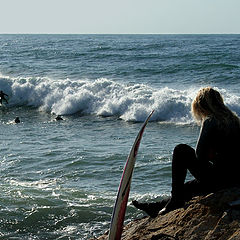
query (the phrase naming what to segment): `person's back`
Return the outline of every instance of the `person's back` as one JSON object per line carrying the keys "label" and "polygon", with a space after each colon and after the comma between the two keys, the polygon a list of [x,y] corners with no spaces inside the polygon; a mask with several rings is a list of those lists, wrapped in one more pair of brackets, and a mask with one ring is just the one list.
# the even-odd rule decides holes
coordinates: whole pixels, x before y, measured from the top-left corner
{"label": "person's back", "polygon": [[238,117],[232,112],[225,107],[214,107],[218,104],[216,102],[214,106],[208,109],[209,112],[212,111],[209,117],[205,118],[203,122],[201,131],[200,136],[198,140],[196,151],[196,156],[201,162],[208,161],[212,163],[213,172],[216,173],[215,180],[219,183],[233,184],[240,181],[238,177],[238,170],[240,167],[239,142],[240,138],[240,122]]}
{"label": "person's back", "polygon": [[216,137],[218,144],[218,148],[217,150],[219,154],[218,155],[215,164],[220,176],[220,178],[225,178],[227,182],[227,183],[231,184],[240,183],[239,173],[240,165],[240,156],[239,152],[240,138],[240,126],[236,124],[234,126],[234,124],[226,131],[220,131],[220,132]]}

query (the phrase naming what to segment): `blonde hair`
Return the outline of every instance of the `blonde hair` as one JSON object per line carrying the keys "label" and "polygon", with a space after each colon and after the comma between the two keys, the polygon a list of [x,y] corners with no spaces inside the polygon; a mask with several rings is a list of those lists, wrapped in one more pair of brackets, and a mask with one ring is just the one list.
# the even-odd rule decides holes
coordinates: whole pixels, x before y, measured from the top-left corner
{"label": "blonde hair", "polygon": [[207,87],[200,89],[195,99],[193,100],[192,105],[192,113],[196,120],[201,123],[202,122],[207,118],[210,117],[214,117],[217,121],[222,127],[229,126],[232,124],[236,124],[240,125],[239,119],[237,115],[230,110],[224,103],[223,97],[221,95],[218,91],[210,87]]}

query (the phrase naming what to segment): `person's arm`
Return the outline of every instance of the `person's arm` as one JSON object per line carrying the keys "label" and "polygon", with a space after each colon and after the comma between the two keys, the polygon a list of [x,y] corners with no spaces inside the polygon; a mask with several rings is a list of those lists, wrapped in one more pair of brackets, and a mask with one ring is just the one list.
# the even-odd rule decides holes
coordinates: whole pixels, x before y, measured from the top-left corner
{"label": "person's arm", "polygon": [[214,120],[212,119],[206,119],[203,123],[200,131],[199,138],[197,144],[196,151],[196,155],[198,160],[204,162],[213,160],[215,158],[215,154],[216,152],[214,146],[214,137],[216,134],[216,124]]}

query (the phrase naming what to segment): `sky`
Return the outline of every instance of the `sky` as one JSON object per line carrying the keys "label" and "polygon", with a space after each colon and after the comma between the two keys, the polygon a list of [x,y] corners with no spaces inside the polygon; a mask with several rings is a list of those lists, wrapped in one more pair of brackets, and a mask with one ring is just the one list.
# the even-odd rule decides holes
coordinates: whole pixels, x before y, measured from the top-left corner
{"label": "sky", "polygon": [[18,33],[75,34],[181,34],[205,34],[240,33],[240,0],[0,0],[0,34],[7,33]]}

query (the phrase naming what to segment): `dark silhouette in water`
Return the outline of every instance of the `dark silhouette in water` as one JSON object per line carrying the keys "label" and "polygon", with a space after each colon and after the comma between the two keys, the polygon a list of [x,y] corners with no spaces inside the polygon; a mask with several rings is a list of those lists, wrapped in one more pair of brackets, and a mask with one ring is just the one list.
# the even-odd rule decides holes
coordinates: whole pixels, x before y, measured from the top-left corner
{"label": "dark silhouette in water", "polygon": [[14,121],[16,122],[14,123],[20,123],[20,121],[19,117],[16,117]]}
{"label": "dark silhouette in water", "polygon": [[6,94],[2,91],[0,91],[0,103],[2,104],[3,99],[8,105],[8,102],[6,98],[4,97],[9,95]]}
{"label": "dark silhouette in water", "polygon": [[55,119],[56,121],[63,120],[63,119],[59,114]]}

